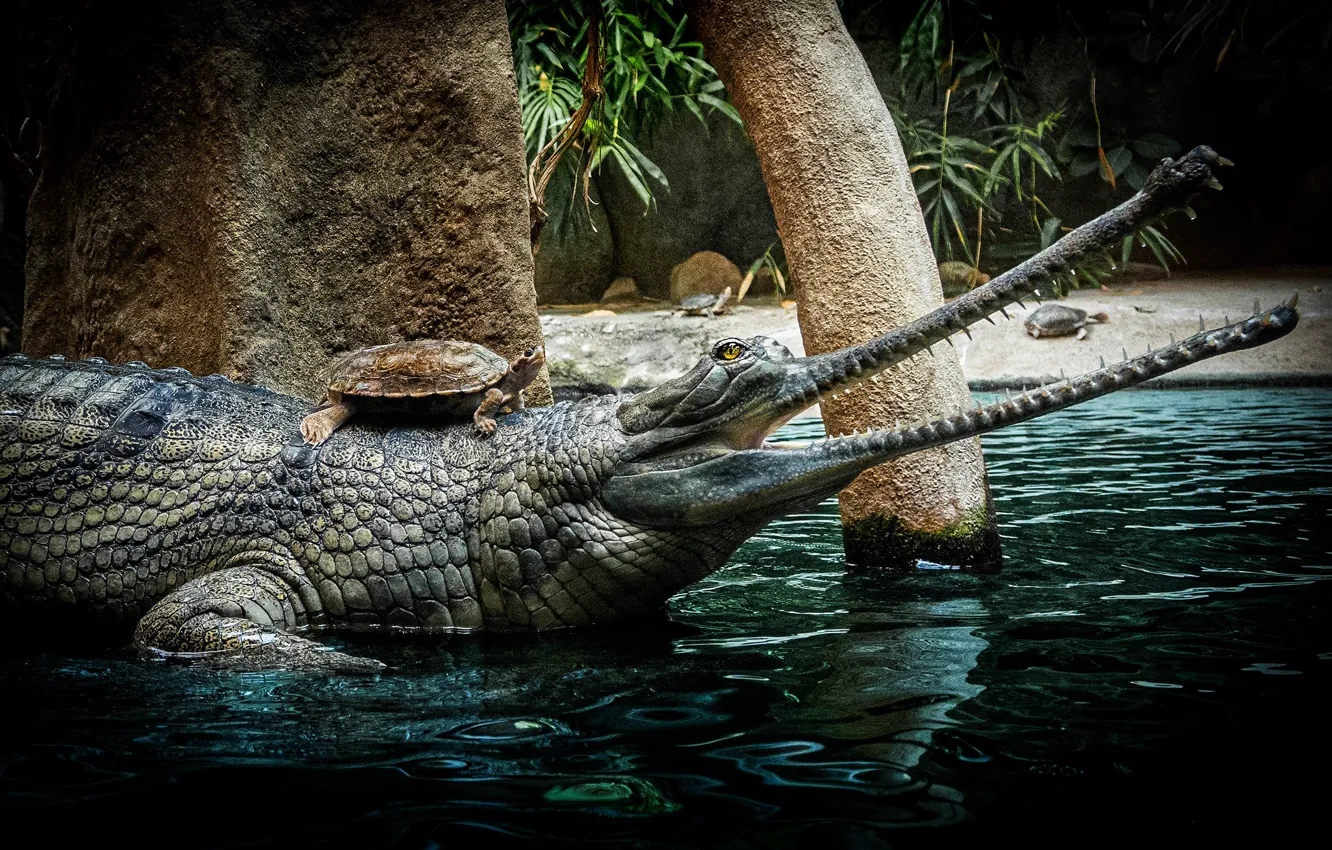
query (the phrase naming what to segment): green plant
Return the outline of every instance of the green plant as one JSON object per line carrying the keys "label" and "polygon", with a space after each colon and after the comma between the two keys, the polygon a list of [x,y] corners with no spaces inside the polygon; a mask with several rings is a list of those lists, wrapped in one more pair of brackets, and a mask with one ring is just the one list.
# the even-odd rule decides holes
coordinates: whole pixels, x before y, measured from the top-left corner
{"label": "green plant", "polygon": [[1059,152],[1060,160],[1066,162],[1070,176],[1083,177],[1099,171],[1104,179],[1113,185],[1122,178],[1134,191],[1141,189],[1152,168],[1162,157],[1175,156],[1183,152],[1182,145],[1174,139],[1157,132],[1141,130],[1131,132],[1120,124],[1108,129],[1103,128],[1099,140],[1093,123],[1085,121],[1074,126],[1063,138]]}
{"label": "green plant", "polygon": [[741,281],[736,298],[737,303],[743,301],[757,273],[762,269],[766,268],[773,279],[776,290],[780,297],[785,297],[787,293],[786,276],[784,271],[785,261],[780,261],[775,258],[773,253],[778,244],[774,242],[756,259],[751,263]]}
{"label": "green plant", "polygon": [[601,2],[604,67],[601,83],[605,95],[598,113],[585,122],[574,145],[580,155],[560,160],[559,192],[577,197],[573,189],[579,174],[586,176],[608,164],[621,174],[648,210],[657,192],[670,190],[665,173],[640,150],[634,138],[667,113],[682,106],[705,123],[708,111],[719,111],[739,123],[738,114],[724,98],[724,87],[702,55],[702,44],[685,40],[686,17],[671,0],[543,0],[510,3],[509,23],[528,157],[530,164],[572,118],[582,101],[581,79],[587,62],[586,38],[592,3]]}
{"label": "green plant", "polygon": [[[952,15],[966,3],[947,4],[940,0],[924,0],[897,42],[897,89],[889,93],[888,104],[896,121],[937,258],[941,261],[963,259],[970,264],[1018,261],[1051,243],[1065,227],[1043,197],[1048,187],[1069,177],[1078,179],[1098,170],[1113,187],[1119,178],[1137,190],[1157,160],[1180,152],[1180,145],[1162,134],[1142,130],[1131,134],[1118,127],[1103,133],[1095,106],[1093,80],[1089,115],[1064,132],[1065,110],[1061,108],[1029,120],[1024,110],[1023,78],[1005,59],[998,36],[983,29],[971,42],[979,48],[975,53],[959,49],[952,36]],[[1119,264],[1126,263],[1137,245],[1146,249],[1165,269],[1184,258],[1159,228],[1146,228],[1123,241]],[[1113,258],[1097,256],[1089,258],[1058,284],[1058,288],[1102,283],[1118,266]],[[982,241],[990,250],[984,258],[980,252]]]}

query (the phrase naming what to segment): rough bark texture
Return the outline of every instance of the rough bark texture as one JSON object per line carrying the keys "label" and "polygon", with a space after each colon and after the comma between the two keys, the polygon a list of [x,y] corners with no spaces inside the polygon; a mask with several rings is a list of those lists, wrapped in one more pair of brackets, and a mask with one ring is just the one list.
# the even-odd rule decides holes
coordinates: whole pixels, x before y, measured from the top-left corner
{"label": "rough bark texture", "polygon": [[[303,2],[299,0],[193,0],[129,6],[92,3],[78,23],[79,44],[51,126],[30,213],[24,345],[28,353],[132,359],[236,377],[312,397],[320,395],[324,367],[341,351],[403,338],[459,337],[485,344],[507,357],[540,342],[523,178],[525,161],[504,7],[499,0],[435,3],[417,0]],[[549,401],[545,375],[528,393],[532,403]]]}
{"label": "rough bark texture", "polygon": [[[800,323],[807,352],[813,354],[860,342],[911,321],[942,303],[940,281],[900,141],[864,60],[844,26],[834,0],[785,0],[775,3],[749,3],[738,0],[693,0],[688,6],[700,32],[708,59],[717,69],[755,144],[790,267],[797,281]],[[998,538],[979,441],[972,439],[911,456],[867,471],[839,496],[849,563],[868,567],[910,567],[919,559],[979,567],[998,567]],[[954,349],[939,345],[934,358],[918,356],[880,385],[866,384],[848,396],[824,400],[823,411],[827,429],[834,434],[952,410],[970,402]]]}

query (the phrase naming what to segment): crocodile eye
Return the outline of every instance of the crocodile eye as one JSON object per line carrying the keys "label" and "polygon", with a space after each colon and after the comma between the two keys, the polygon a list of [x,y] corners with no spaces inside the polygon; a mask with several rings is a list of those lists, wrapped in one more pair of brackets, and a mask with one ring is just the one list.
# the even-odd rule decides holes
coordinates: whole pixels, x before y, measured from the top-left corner
{"label": "crocodile eye", "polygon": [[733,361],[741,357],[747,350],[747,346],[738,340],[734,339],[725,339],[715,345],[712,354],[715,359],[728,362]]}

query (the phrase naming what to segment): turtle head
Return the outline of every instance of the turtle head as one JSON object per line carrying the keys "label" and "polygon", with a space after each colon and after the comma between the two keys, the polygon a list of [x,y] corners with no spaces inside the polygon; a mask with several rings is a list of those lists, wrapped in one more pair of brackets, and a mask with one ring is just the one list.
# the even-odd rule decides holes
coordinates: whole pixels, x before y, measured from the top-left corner
{"label": "turtle head", "polygon": [[516,389],[521,389],[529,385],[535,380],[546,361],[543,346],[534,346],[527,349],[520,355],[510,362],[509,373],[511,379],[514,383]]}

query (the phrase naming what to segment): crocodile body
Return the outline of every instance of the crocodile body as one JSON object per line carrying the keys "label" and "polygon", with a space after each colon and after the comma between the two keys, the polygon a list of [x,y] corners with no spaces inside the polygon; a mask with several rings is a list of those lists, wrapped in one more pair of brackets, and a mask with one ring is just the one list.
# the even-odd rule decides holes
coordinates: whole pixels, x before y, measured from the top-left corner
{"label": "crocodile body", "polygon": [[743,533],[701,543],[618,522],[595,505],[596,488],[624,440],[614,424],[614,398],[592,399],[509,415],[492,439],[478,439],[468,424],[428,428],[352,425],[316,449],[304,444],[295,424],[309,411],[306,401],[220,378],[195,378],[176,370],[9,358],[0,362],[0,496],[7,507],[0,542],[7,605],[47,602],[86,607],[94,618],[136,621],[160,598],[202,574],[246,563],[259,563],[288,580],[302,610],[296,625],[426,628],[538,629],[606,622],[646,610],[724,561]]}
{"label": "crocodile body", "polygon": [[326,650],[306,635],[330,628],[421,630],[542,630],[624,620],[659,610],[674,593],[719,567],[746,538],[778,516],[816,504],[877,463],[1059,410],[1216,355],[1264,344],[1290,332],[1298,321],[1293,302],[1121,363],[987,406],[805,446],[771,446],[765,437],[825,394],[849,391],[1047,284],[1079,258],[1115,243],[1213,181],[1210,169],[1224,161],[1200,147],[1178,161],[1163,160],[1137,196],[1006,273],[903,328],[839,351],[799,358],[771,339],[723,340],[688,373],[638,396],[597,398],[509,414],[489,438],[478,437],[469,423],[357,422],[313,447],[299,433],[307,402],[215,376],[198,378],[178,369],[14,357],[0,361],[0,561],[6,622],[34,612],[39,620],[113,621],[130,626],[141,650],[242,668],[286,667],[361,672],[380,669],[377,662]]}

